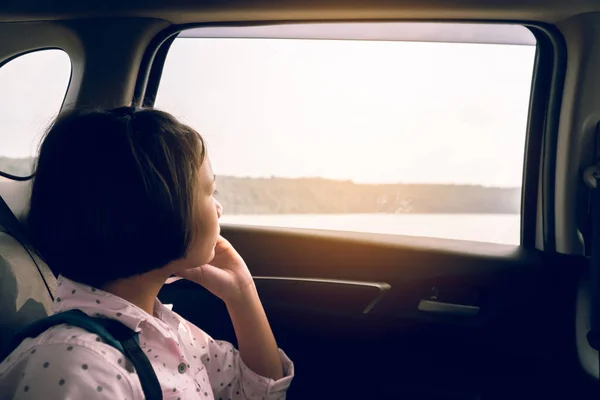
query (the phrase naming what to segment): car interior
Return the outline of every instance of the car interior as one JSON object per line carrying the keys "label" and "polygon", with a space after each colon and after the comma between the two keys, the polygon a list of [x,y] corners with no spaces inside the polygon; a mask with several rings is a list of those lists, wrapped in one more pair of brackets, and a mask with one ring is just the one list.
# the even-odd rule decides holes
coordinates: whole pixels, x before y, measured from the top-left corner
{"label": "car interior", "polygon": [[[502,49],[523,53],[525,63],[521,102],[508,99],[505,107],[518,107],[522,130],[515,163],[507,155],[504,169],[516,168],[518,181],[514,204],[515,225],[512,243],[485,239],[499,232],[497,226],[479,225],[469,239],[451,235],[464,223],[459,220],[448,228],[449,235],[407,234],[323,226],[317,217],[314,225],[296,226],[222,220],[222,233],[244,257],[252,273],[278,344],[294,362],[296,374],[287,396],[291,399],[584,399],[600,393],[599,355],[588,340],[596,297],[593,263],[593,190],[587,186],[583,171],[597,163],[600,110],[600,0],[506,2],[501,0],[347,1],[248,0],[226,1],[161,0],[92,2],[24,0],[0,4],[0,109],[0,158],[25,156],[1,150],[39,136],[54,114],[75,107],[155,106],[193,121],[195,114],[227,113],[235,132],[226,141],[232,157],[253,161],[242,154],[257,133],[238,120],[255,118],[244,110],[264,101],[275,115],[272,125],[291,124],[320,132],[307,134],[314,149],[327,142],[328,125],[320,128],[301,120],[321,111],[310,102],[358,101],[357,110],[370,105],[361,95],[376,86],[395,92],[448,89],[443,101],[431,96],[395,101],[393,94],[385,98],[391,118],[414,101],[424,106],[421,114],[414,116],[417,125],[426,122],[449,138],[448,154],[464,148],[484,161],[500,157],[511,133],[496,114],[478,113],[479,123],[498,127],[499,145],[486,146],[475,136],[462,136],[445,127],[456,116],[431,110],[446,107],[465,90],[485,102],[510,94],[517,75],[507,71],[517,58],[507,60]],[[28,245],[18,226],[26,214],[33,173],[2,168],[0,225],[0,344],[5,344],[20,327],[51,314],[56,277]],[[163,287],[159,299],[215,338],[236,342],[224,304],[201,287],[183,279]],[[278,77],[277,69],[301,67],[310,73],[313,63],[335,52],[324,47],[302,53],[301,43],[381,43],[381,53],[352,48],[353,58],[327,59],[329,78],[295,82],[298,98],[281,98],[295,81],[284,77],[270,85],[259,85],[259,76]],[[378,59],[387,43],[447,44],[456,53],[449,58]],[[463,83],[481,78],[474,72],[462,74],[453,61],[464,56],[456,50],[463,43],[472,44],[472,63],[496,86],[469,88]],[[339,120],[364,127],[365,133],[357,148],[369,147],[370,131],[385,127],[388,120],[365,119],[333,108],[329,112]],[[473,213],[486,214],[503,194],[448,194],[472,201]],[[397,85],[388,80],[403,63],[439,76],[422,78],[422,86],[412,86],[410,72]],[[326,86],[336,75],[348,78],[335,88],[338,97],[310,98],[301,86]],[[342,192],[336,197],[356,206],[350,213],[367,213],[363,192]],[[54,88],[53,108],[40,117],[28,112],[46,102],[42,86]],[[287,112],[271,104],[288,102],[306,107],[289,122]],[[19,138],[15,110],[22,110],[31,136]],[[25,65],[18,62],[45,52],[61,53],[65,58],[33,59]],[[486,57],[484,45],[499,52],[484,69],[477,59]],[[243,183],[223,177],[223,193],[231,185],[233,193]],[[283,42],[282,47],[251,47],[275,38]],[[230,209],[244,215],[246,203],[231,201]],[[288,214],[322,213],[289,206]],[[8,68],[23,80],[1,78]],[[382,144],[377,148],[393,157],[394,147]],[[287,161],[294,164],[299,147],[292,147]],[[215,140],[215,170],[219,176],[218,145]],[[201,126],[207,130],[219,128],[219,120]],[[395,169],[381,158],[380,171]],[[238,39],[251,44],[243,49],[233,46]],[[298,47],[280,57],[293,41]],[[274,150],[262,158],[282,157]],[[311,154],[298,164],[311,164]],[[238,98],[231,90],[245,88]],[[427,162],[436,167],[435,154]],[[443,176],[444,165],[434,172]]]}

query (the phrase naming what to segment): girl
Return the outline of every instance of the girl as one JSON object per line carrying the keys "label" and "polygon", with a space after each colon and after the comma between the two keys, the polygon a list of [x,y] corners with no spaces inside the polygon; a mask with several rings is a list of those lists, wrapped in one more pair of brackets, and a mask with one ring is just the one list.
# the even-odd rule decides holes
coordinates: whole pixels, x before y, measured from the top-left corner
{"label": "girl", "polygon": [[[293,364],[277,346],[248,268],[231,244],[220,235],[218,222],[223,206],[214,198],[215,179],[203,140],[199,134],[167,113],[155,110],[123,107],[111,110],[73,111],[60,116],[49,129],[40,148],[27,223],[33,245],[59,278],[54,305],[55,313],[76,308],[89,315],[114,319],[139,333],[139,341],[157,376],[165,399],[283,399],[293,376]],[[51,328],[36,338],[24,340],[0,366],[0,398],[31,399],[144,399],[140,382],[129,361],[116,349],[102,342],[98,335],[64,324]],[[215,341],[201,330],[172,311],[157,299],[161,286],[174,275],[198,283],[225,302],[238,340],[239,352],[229,343]]]}

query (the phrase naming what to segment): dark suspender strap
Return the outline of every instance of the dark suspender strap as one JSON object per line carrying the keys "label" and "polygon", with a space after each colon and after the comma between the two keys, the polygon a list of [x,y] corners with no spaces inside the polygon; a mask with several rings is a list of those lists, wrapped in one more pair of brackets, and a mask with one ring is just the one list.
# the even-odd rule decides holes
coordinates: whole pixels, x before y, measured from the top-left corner
{"label": "dark suspender strap", "polygon": [[146,400],[163,400],[161,385],[149,360],[139,345],[139,340],[137,334],[121,342],[124,348],[124,353],[132,362],[139,377]]}
{"label": "dark suspender strap", "polygon": [[139,341],[138,334],[116,320],[103,319],[103,323],[106,328],[121,345],[125,356],[131,361],[139,377],[146,400],[162,400],[162,390],[160,384],[153,368],[148,358],[139,345]]}
{"label": "dark suspender strap", "polygon": [[67,324],[79,327],[91,333],[95,333],[107,344],[115,348],[125,355],[133,365],[140,381],[146,400],[162,400],[162,391],[159,381],[149,360],[139,345],[138,334],[116,320],[91,317],[79,310],[69,310],[37,321],[26,327],[15,335],[9,345],[2,359],[8,356],[26,337],[36,337],[54,325]]}
{"label": "dark suspender strap", "polygon": [[38,336],[55,325],[67,324],[79,327],[91,333],[94,333],[101,337],[105,342],[123,353],[122,345],[106,330],[103,324],[79,310],[70,310],[65,312],[59,313],[34,322],[20,330],[14,335],[6,348],[6,351],[2,353],[3,359],[7,356],[26,338],[33,338]]}

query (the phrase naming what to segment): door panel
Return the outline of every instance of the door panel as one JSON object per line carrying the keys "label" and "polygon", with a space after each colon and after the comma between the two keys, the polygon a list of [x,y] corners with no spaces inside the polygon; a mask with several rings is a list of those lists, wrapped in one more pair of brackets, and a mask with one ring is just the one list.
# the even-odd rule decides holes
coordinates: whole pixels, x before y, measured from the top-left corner
{"label": "door panel", "polygon": [[[345,398],[462,399],[539,398],[564,392],[568,398],[577,398],[573,383],[582,379],[575,352],[573,311],[576,283],[585,260],[563,256],[549,258],[540,252],[508,246],[434,239],[319,231],[223,226],[223,233],[244,257],[253,274],[279,345],[295,361],[296,375],[288,398]],[[235,342],[234,334],[223,303],[198,286],[184,280],[164,287],[160,295],[162,301],[175,304],[173,309],[215,337]],[[461,312],[431,312],[449,305],[465,306]],[[589,382],[582,382],[575,387],[585,392]]]}

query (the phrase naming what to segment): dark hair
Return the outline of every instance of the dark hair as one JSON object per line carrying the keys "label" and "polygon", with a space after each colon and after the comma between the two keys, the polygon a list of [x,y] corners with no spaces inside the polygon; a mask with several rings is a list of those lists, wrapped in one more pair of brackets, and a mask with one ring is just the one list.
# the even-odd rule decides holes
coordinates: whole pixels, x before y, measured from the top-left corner
{"label": "dark hair", "polygon": [[110,110],[77,110],[61,114],[49,128],[40,146],[27,220],[30,237],[33,245],[55,274],[61,274],[70,279],[97,287],[114,280],[144,273],[163,266],[172,261],[184,257],[193,238],[197,219],[195,208],[199,193],[199,170],[205,156],[205,143],[199,134],[167,113],[157,110],[122,107]]}

